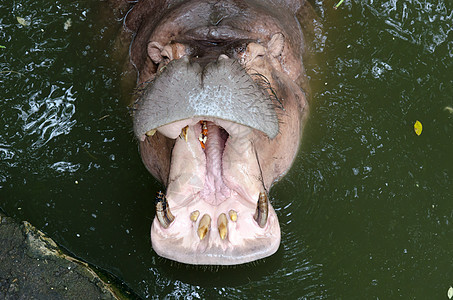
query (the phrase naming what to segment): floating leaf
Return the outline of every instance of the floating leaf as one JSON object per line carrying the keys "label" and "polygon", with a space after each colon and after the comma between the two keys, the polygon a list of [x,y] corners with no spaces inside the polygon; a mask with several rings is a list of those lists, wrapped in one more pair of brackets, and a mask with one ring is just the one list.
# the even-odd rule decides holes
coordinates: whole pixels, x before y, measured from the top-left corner
{"label": "floating leaf", "polygon": [[422,124],[417,120],[414,125],[414,129],[415,133],[419,136],[422,132]]}
{"label": "floating leaf", "polygon": [[447,295],[449,299],[452,299],[453,295],[453,287],[450,286],[450,287],[447,292]]}
{"label": "floating leaf", "polygon": [[1,50],[2,49],[6,49],[6,46],[0,45]]}
{"label": "floating leaf", "polygon": [[29,26],[30,24],[30,22],[21,17],[16,17],[17,20],[19,24],[23,25],[24,26]]}

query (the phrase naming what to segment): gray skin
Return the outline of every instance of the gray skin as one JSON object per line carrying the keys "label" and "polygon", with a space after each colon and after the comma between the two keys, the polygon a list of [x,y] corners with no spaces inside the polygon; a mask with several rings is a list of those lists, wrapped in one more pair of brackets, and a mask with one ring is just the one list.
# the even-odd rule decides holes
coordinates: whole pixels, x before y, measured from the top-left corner
{"label": "gray skin", "polygon": [[[130,49],[130,58],[138,73],[138,88],[142,91],[134,103],[134,131],[140,143],[140,151],[143,162],[151,174],[163,183],[167,190],[160,196],[151,232],[152,248],[161,256],[188,264],[230,265],[245,263],[271,255],[277,251],[280,243],[280,230],[277,217],[267,198],[270,187],[290,168],[298,149],[303,122],[308,112],[308,104],[301,86],[305,77],[302,60],[305,44],[298,19],[312,9],[304,1],[276,0],[227,0],[223,1],[201,0],[184,1],[166,0],[138,1],[125,18],[126,28],[135,33]],[[199,143],[203,129],[202,124],[206,125],[207,139]]]}

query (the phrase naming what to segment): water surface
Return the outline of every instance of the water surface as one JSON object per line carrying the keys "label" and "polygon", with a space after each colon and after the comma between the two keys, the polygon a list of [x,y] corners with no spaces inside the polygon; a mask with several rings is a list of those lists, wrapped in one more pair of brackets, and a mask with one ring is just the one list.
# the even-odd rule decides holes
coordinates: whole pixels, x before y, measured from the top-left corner
{"label": "water surface", "polygon": [[[275,255],[261,262],[233,268],[195,268],[173,263],[158,257],[150,248],[149,231],[154,211],[154,195],[162,187],[147,172],[140,161],[128,111],[120,84],[120,65],[111,61],[119,21],[111,16],[105,3],[64,1],[11,1],[0,4],[0,45],[7,47],[0,49],[0,166],[0,207],[11,216],[28,221],[44,231],[75,255],[118,276],[143,298],[203,298],[217,296],[232,298],[397,298],[442,299],[453,282],[453,230],[453,115],[449,109],[453,106],[453,2],[447,0],[375,1],[346,1],[335,11],[332,1],[313,1],[318,17],[313,44],[309,47],[316,59],[306,63],[311,89],[311,114],[304,130],[303,143],[294,167],[271,191],[271,198],[280,220],[283,234],[281,248]],[[422,135],[416,136],[412,126],[417,119],[424,125]],[[27,25],[21,25],[16,17],[22,17]]]}

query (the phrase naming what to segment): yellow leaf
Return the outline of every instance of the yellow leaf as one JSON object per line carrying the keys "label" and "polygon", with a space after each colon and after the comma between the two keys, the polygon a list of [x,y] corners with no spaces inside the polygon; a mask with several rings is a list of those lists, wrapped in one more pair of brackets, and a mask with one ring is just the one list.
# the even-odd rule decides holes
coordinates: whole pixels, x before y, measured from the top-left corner
{"label": "yellow leaf", "polygon": [[414,129],[415,133],[419,136],[422,132],[422,124],[417,120],[414,125]]}

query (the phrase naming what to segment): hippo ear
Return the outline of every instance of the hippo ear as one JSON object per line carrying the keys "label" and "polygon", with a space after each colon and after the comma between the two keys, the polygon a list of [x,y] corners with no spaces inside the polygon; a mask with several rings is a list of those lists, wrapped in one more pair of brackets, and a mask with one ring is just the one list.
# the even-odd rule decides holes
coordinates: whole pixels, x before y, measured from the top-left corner
{"label": "hippo ear", "polygon": [[163,49],[163,47],[160,43],[156,42],[149,42],[147,48],[148,55],[154,63],[158,65],[162,60],[163,59],[161,53]]}
{"label": "hippo ear", "polygon": [[268,52],[270,56],[275,58],[276,57],[280,56],[283,51],[284,45],[284,37],[282,33],[277,33],[272,36],[270,41],[269,41],[267,46],[268,48]]}

